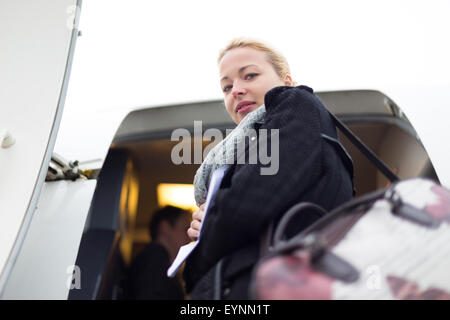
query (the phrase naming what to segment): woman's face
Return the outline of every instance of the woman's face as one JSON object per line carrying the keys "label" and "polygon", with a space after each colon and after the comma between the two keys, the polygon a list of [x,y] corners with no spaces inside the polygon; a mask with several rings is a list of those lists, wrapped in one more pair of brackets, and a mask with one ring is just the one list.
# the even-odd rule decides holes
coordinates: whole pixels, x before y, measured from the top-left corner
{"label": "woman's face", "polygon": [[225,53],[219,65],[221,87],[224,94],[225,106],[233,121],[237,124],[250,112],[264,104],[264,95],[271,89],[278,86],[288,85],[292,85],[292,79],[288,74],[283,81],[278,75],[264,52],[247,47],[233,49]]}

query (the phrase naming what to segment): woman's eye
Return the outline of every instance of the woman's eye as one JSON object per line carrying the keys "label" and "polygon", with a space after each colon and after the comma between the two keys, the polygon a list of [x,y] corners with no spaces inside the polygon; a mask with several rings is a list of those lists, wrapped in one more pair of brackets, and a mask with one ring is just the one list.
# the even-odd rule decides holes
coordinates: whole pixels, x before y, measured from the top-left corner
{"label": "woman's eye", "polygon": [[230,88],[233,86],[227,86],[223,88],[223,92],[227,92],[232,89]]}
{"label": "woman's eye", "polygon": [[259,74],[253,73],[249,73],[251,74],[247,74],[245,77],[246,80],[250,80],[258,75]]}

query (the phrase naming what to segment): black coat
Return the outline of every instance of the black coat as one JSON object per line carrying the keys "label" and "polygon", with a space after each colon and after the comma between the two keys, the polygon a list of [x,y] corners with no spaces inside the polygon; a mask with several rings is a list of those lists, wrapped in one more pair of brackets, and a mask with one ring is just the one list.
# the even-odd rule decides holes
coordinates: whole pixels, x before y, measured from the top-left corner
{"label": "black coat", "polygon": [[[279,129],[279,169],[276,175],[260,175],[261,164],[235,164],[227,171],[203,224],[201,241],[186,262],[184,273],[186,288],[192,299],[213,299],[214,285],[219,271],[221,283],[221,298],[244,299],[248,297],[247,293],[251,270],[258,258],[260,238],[271,222],[277,222],[285,211],[297,203],[306,201],[317,204],[329,211],[352,198],[353,192],[353,168],[352,161],[338,141],[336,129],[326,109],[310,88],[305,86],[291,87],[284,86],[271,89],[265,96],[266,115],[259,129]],[[300,220],[296,224],[297,232],[314,222],[309,219]],[[216,268],[218,261],[225,257],[219,270]]]}

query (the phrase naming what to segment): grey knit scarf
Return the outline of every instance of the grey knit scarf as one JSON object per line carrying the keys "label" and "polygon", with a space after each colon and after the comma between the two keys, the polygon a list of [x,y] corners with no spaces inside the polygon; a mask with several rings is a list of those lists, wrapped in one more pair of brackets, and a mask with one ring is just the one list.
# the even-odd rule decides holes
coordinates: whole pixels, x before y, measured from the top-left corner
{"label": "grey knit scarf", "polygon": [[266,111],[264,103],[262,106],[247,114],[233,130],[220,142],[213,148],[210,151],[197,171],[194,180],[194,196],[198,207],[205,202],[208,188],[212,174],[215,170],[224,165],[234,163],[234,156],[237,146],[247,135],[249,129],[253,129],[256,123],[262,123]]}

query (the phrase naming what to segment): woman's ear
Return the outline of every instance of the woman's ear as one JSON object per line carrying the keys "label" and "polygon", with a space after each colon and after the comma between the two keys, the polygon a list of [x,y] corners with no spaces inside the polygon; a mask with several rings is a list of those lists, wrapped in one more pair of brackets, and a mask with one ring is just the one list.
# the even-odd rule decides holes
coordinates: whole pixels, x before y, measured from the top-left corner
{"label": "woman's ear", "polygon": [[287,74],[284,79],[284,82],[286,86],[293,86],[294,83],[293,82],[292,77],[288,74]]}

